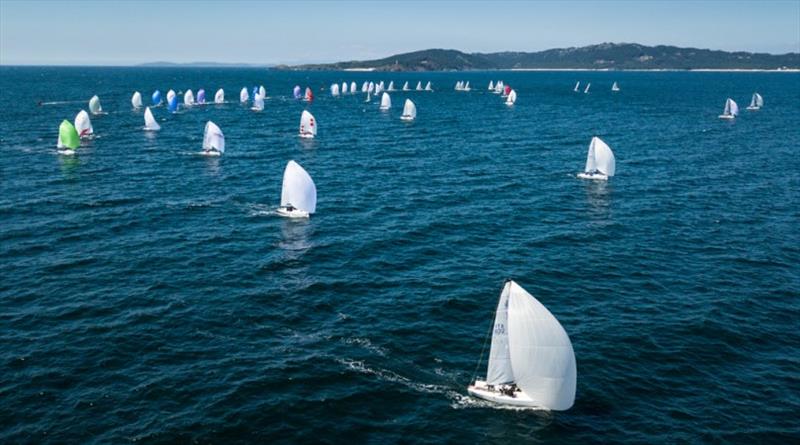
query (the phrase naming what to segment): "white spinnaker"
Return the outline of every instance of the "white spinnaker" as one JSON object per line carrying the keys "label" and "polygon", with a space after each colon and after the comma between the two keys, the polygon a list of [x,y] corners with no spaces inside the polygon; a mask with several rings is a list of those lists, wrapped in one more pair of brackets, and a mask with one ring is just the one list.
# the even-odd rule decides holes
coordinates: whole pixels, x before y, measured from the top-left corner
{"label": "white spinnaker", "polygon": [[150,107],[146,107],[144,115],[145,129],[148,130],[157,131],[161,129],[160,125],[158,124],[151,111]]}
{"label": "white spinnaker", "polygon": [[184,94],[184,104],[188,106],[193,105],[195,102],[194,95],[191,89],[188,89]]}
{"label": "white spinnaker", "polygon": [[304,110],[301,115],[300,128],[300,133],[310,133],[315,136],[317,135],[317,124],[315,119],[311,113],[306,110]]}
{"label": "white spinnaker", "polygon": [[512,281],[508,281],[504,286],[500,296],[496,311],[492,334],[492,339],[487,370],[486,380],[489,385],[497,385],[514,382],[514,376],[511,363],[511,359],[509,347],[508,326],[508,300]]}
{"label": "white spinnaker", "polygon": [[263,100],[263,98],[266,98],[267,94],[265,87],[263,85],[261,87],[260,85],[258,92],[260,97],[261,96]]}
{"label": "white spinnaker", "polygon": [[348,84],[345,82],[344,81],[341,85],[341,94],[348,94]]}
{"label": "white spinnaker", "polygon": [[516,91],[512,89],[509,94],[507,98],[506,103],[510,105],[515,103],[517,96],[517,95]]}
{"label": "white spinnaker", "polygon": [[404,105],[402,117],[410,119],[415,119],[417,114],[416,106],[410,99],[406,99]]}
{"label": "white spinnaker", "polygon": [[264,97],[260,94],[258,94],[254,99],[252,109],[255,111],[262,111],[264,108]]}
{"label": "white spinnaker", "polygon": [[89,115],[85,110],[81,110],[76,116],[74,123],[75,128],[80,138],[85,138],[91,136],[93,133],[93,129]]}
{"label": "white spinnaker", "polygon": [[363,93],[367,93],[368,89],[368,82],[366,81],[364,81],[361,88],[361,92]]}
{"label": "white spinnaker", "polygon": [[207,121],[204,132],[203,147],[204,150],[216,150],[223,154],[225,150],[225,141],[224,136],[220,128],[216,124],[211,121]]}
{"label": "white spinnaker", "polygon": [[509,284],[508,311],[508,336],[511,364],[515,382],[522,391],[538,404],[552,410],[567,410],[573,405],[575,396],[577,372],[574,352],[568,335],[556,318],[535,298],[512,280]]}
{"label": "white spinnaker", "polygon": [[339,96],[340,92],[339,87],[339,85],[335,83],[331,85],[330,90],[332,95],[335,96]]}
{"label": "white spinnaker", "polygon": [[587,173],[595,170],[599,171],[609,177],[615,176],[615,157],[612,151],[608,145],[598,137],[593,137],[589,149],[587,156],[586,171]]}
{"label": "white spinnaker", "polygon": [[764,105],[764,101],[762,96],[758,93],[755,93],[754,95],[755,105],[759,107],[761,107]]}
{"label": "white spinnaker", "polygon": [[388,93],[385,92],[382,94],[380,108],[382,110],[387,110],[391,108],[391,99]]}
{"label": "white spinnaker", "polygon": [[729,98],[726,101],[726,102],[724,110],[723,115],[730,115],[734,116],[738,115],[739,109],[738,111],[738,106],[735,101]]}
{"label": "white spinnaker", "polygon": [[175,91],[171,89],[167,92],[166,99],[167,97],[167,103],[171,102],[173,97],[177,96],[176,95]]}
{"label": "white spinnaker", "polygon": [[91,113],[96,115],[102,112],[102,109],[99,98],[96,94],[95,96],[94,96],[90,99],[89,104],[89,109]]}
{"label": "white spinnaker", "polygon": [[246,87],[243,87],[241,91],[240,92],[240,102],[247,102],[249,99],[249,93]]}
{"label": "white spinnaker", "polygon": [[299,164],[292,160],[287,163],[284,173],[281,196],[281,207],[286,206],[290,204],[297,209],[308,212],[310,214],[314,213],[316,208],[317,194],[315,185],[309,174]]}
{"label": "white spinnaker", "polygon": [[216,93],[215,95],[214,102],[218,104],[224,103],[225,98],[224,94],[224,90],[220,88]]}
{"label": "white spinnaker", "polygon": [[131,100],[132,106],[137,109],[142,107],[142,97],[140,92],[137,91],[133,93]]}

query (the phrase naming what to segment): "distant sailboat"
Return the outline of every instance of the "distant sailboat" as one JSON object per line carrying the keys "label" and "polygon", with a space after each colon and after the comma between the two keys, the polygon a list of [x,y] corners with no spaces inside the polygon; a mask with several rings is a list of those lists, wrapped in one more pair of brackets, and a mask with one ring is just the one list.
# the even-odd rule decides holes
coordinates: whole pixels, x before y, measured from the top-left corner
{"label": "distant sailboat", "polygon": [[216,124],[209,120],[205,126],[203,142],[203,154],[211,156],[221,156],[225,150],[225,141],[224,136],[220,128]]}
{"label": "distant sailboat", "polygon": [[196,100],[196,104],[201,105],[205,105],[206,103],[206,96],[205,91],[204,89],[200,89],[197,94]]}
{"label": "distant sailboat", "polygon": [[215,94],[214,101],[216,104],[220,104],[224,103],[225,98],[224,94],[224,91],[221,87]]}
{"label": "distant sailboat", "polygon": [[370,93],[374,92],[375,90],[375,86],[374,82],[370,81],[368,85],[367,92]]}
{"label": "distant sailboat", "polygon": [[502,80],[500,80],[495,84],[495,88],[494,93],[497,94],[502,94],[504,90],[504,84]]}
{"label": "distant sailboat", "polygon": [[488,90],[491,91],[495,90],[494,89],[494,85],[492,80],[491,79],[488,86]]}
{"label": "distant sailboat", "polygon": [[338,84],[334,83],[335,84],[332,84],[330,88],[331,94],[333,96],[339,96],[340,93]]}
{"label": "distant sailboat", "polygon": [[90,99],[89,104],[89,108],[90,112],[94,115],[98,115],[102,113],[102,109],[99,98],[96,94],[95,96],[94,96]]}
{"label": "distant sailboat", "polygon": [[152,95],[151,99],[152,101],[152,105],[155,106],[160,106],[162,102],[162,99],[161,94],[159,90],[156,90]]}
{"label": "distant sailboat", "polygon": [[298,85],[296,85],[293,89],[293,95],[294,99],[301,99],[302,97],[302,91],[300,86]]}
{"label": "distant sailboat", "polygon": [[382,95],[381,99],[380,110],[384,110],[382,111],[389,110],[391,107],[391,99],[388,93],[384,92]]}
{"label": "distant sailboat", "polygon": [[577,81],[575,86],[574,89],[575,92],[579,92],[580,82],[581,81]]}
{"label": "distant sailboat", "polygon": [[280,207],[275,212],[281,216],[292,218],[308,218],[311,214],[315,213],[317,197],[317,193],[315,185],[312,179],[305,169],[293,160],[289,160],[284,172],[283,178]]}
{"label": "distant sailboat", "polygon": [[511,89],[510,85],[505,85],[502,95],[502,97],[508,97],[508,96],[512,90]]}
{"label": "distant sailboat", "polygon": [[363,93],[367,93],[369,85],[367,81],[364,81],[361,88],[361,92]]}
{"label": "distant sailboat", "polygon": [[136,91],[137,92],[134,92],[131,99],[131,103],[134,109],[137,109],[142,107],[142,97],[140,92]]}
{"label": "distant sailboat", "polygon": [[188,107],[193,105],[195,104],[195,100],[194,95],[191,89],[188,89],[184,94],[184,105]]}
{"label": "distant sailboat", "polygon": [[74,122],[74,126],[79,135],[80,138],[83,139],[89,138],[93,136],[93,128],[90,120],[89,115],[86,111],[82,110],[76,115]]}
{"label": "distant sailboat", "polygon": [[168,104],[168,111],[171,113],[177,113],[178,109],[178,100],[176,95],[173,95]]}
{"label": "distant sailboat", "polygon": [[517,95],[516,91],[512,89],[508,95],[505,104],[509,106],[515,105],[514,104],[516,100],[517,96]]}
{"label": "distant sailboat", "polygon": [[402,89],[404,91],[409,91],[410,89],[408,81],[405,81],[403,86]]}
{"label": "distant sailboat", "polygon": [[247,88],[248,87],[243,87],[240,92],[240,102],[242,103],[246,103],[249,99],[249,94]]}
{"label": "distant sailboat", "polygon": [[585,88],[584,91],[585,94],[589,92],[589,89],[591,85],[591,83],[588,83]]}
{"label": "distant sailboat", "polygon": [[454,88],[455,91],[461,91],[463,87],[463,82],[461,81],[457,81]]}
{"label": "distant sailboat", "polygon": [[392,81],[391,80],[388,86],[387,91],[394,92],[392,91],[396,91],[394,86],[394,82]]}
{"label": "distant sailboat", "polygon": [[577,177],[583,179],[589,179],[606,180],[610,177],[614,176],[615,172],[615,157],[612,151],[608,145],[598,137],[593,137],[590,144],[585,167],[584,172],[577,174]]}
{"label": "distant sailboat", "polygon": [[341,85],[341,94],[344,95],[344,94],[348,94],[348,84],[345,82],[344,81]]}
{"label": "distant sailboat", "polygon": [[726,101],[724,110],[722,115],[719,116],[719,118],[724,119],[733,119],[737,116],[739,112],[738,105],[731,99],[729,97]]}
{"label": "distant sailboat", "polygon": [[174,97],[176,97],[176,94],[174,90],[170,89],[167,93],[166,98],[168,103],[171,102]]}
{"label": "distant sailboat", "polygon": [[421,81],[418,81],[418,82],[415,89],[417,91],[421,91],[423,90],[422,86]]}
{"label": "distant sailboat", "polygon": [[144,130],[149,131],[158,131],[162,128],[157,122],[152,113],[149,107],[146,107],[144,115],[144,121],[145,123]]}
{"label": "distant sailboat", "polygon": [[262,94],[258,94],[254,97],[253,102],[253,104],[251,108],[252,111],[263,111],[264,107],[264,97],[260,95]]}
{"label": "distant sailboat", "polygon": [[505,283],[501,293],[495,314],[490,352],[485,381],[476,379],[467,389],[470,395],[499,404],[559,411],[571,408],[575,399],[577,372],[574,351],[568,335],[560,323],[544,305],[514,281],[510,280]]}
{"label": "distant sailboat", "polygon": [[315,119],[311,113],[306,110],[304,110],[301,115],[301,118],[299,132],[299,136],[302,138],[314,138],[317,133],[317,124]]}
{"label": "distant sailboat", "polygon": [[57,148],[59,149],[59,153],[64,154],[73,154],[75,149],[77,149],[80,145],[80,139],[78,133],[72,123],[66,120],[63,120],[59,128],[59,134],[57,144]]}
{"label": "distant sailboat", "polygon": [[412,121],[416,118],[417,112],[415,104],[409,99],[406,99],[404,106],[402,115],[400,120],[408,121]]}
{"label": "distant sailboat", "polygon": [[260,86],[258,90],[258,94],[263,98],[261,99],[266,99],[267,95],[267,93],[265,88],[262,84],[262,86]]}
{"label": "distant sailboat", "polygon": [[381,82],[375,84],[374,93],[376,96],[381,93],[382,90],[383,92],[383,82]]}
{"label": "distant sailboat", "polygon": [[467,81],[463,86],[462,91],[468,92],[472,90],[471,89],[469,81]]}
{"label": "distant sailboat", "polygon": [[433,91],[432,88],[431,82],[429,81],[428,81],[425,87],[425,91]]}
{"label": "distant sailboat", "polygon": [[759,110],[763,105],[764,103],[762,96],[757,92],[753,94],[750,105],[745,109],[753,111]]}
{"label": "distant sailboat", "polygon": [[305,91],[304,99],[303,100],[307,102],[309,102],[313,101],[313,97],[314,98],[312,90],[311,91],[310,87],[307,87]]}
{"label": "distant sailboat", "polygon": [[620,91],[620,89],[616,81],[615,81],[612,86],[611,91],[616,92]]}
{"label": "distant sailboat", "polygon": [[350,85],[350,93],[352,94],[356,94],[357,92],[357,85],[355,81],[352,81]]}
{"label": "distant sailboat", "polygon": [[371,93],[369,92],[367,92],[367,96],[365,100],[365,103],[367,103],[371,102]]}

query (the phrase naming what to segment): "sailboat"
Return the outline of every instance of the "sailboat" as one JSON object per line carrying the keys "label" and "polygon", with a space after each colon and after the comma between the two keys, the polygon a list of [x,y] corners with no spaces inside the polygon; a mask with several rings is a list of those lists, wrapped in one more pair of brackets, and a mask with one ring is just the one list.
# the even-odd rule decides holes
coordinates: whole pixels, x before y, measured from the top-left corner
{"label": "sailboat", "polygon": [[515,105],[514,104],[516,100],[517,96],[517,95],[516,91],[512,89],[508,95],[505,104],[509,106]]}
{"label": "sailboat", "polygon": [[423,90],[422,86],[421,81],[418,81],[418,82],[415,89],[417,91],[421,91]]}
{"label": "sailboat", "polygon": [[220,104],[224,103],[225,98],[224,94],[224,90],[220,87],[215,94],[214,100],[215,104]]}
{"label": "sailboat", "polygon": [[463,86],[462,91],[468,92],[471,91],[471,88],[468,80]]}
{"label": "sailboat", "polygon": [[305,91],[304,99],[303,100],[307,102],[309,102],[313,101],[313,97],[314,98],[312,90],[311,91],[310,87],[307,87]]}
{"label": "sailboat", "polygon": [[144,121],[145,123],[144,130],[149,131],[158,131],[162,128],[157,122],[152,113],[150,107],[146,107],[144,115]]}
{"label": "sailboat", "polygon": [[488,86],[488,90],[491,91],[495,90],[494,89],[494,85],[492,80],[491,79]]}
{"label": "sailboat", "polygon": [[332,84],[330,88],[331,94],[333,96],[339,96],[340,93],[338,84],[334,83],[335,84]]}
{"label": "sailboat", "polygon": [[315,119],[311,113],[306,110],[304,110],[301,115],[301,118],[299,132],[299,136],[302,138],[314,138],[317,133],[317,124]]}
{"label": "sailboat", "polygon": [[724,119],[733,119],[737,116],[739,111],[738,106],[732,99],[728,98],[726,101],[724,110],[722,115],[719,116],[719,118]]}
{"label": "sailboat", "polygon": [[363,93],[367,93],[368,91],[368,83],[369,82],[365,81],[362,83],[361,92]]}
{"label": "sailboat", "polygon": [[248,87],[243,87],[240,92],[240,102],[242,103],[246,103],[249,99],[249,94],[247,88]]}
{"label": "sailboat", "polygon": [[341,94],[344,95],[344,94],[348,94],[348,84],[345,82],[344,81],[341,85]]}
{"label": "sailboat", "polygon": [[292,218],[309,218],[310,214],[315,213],[317,197],[316,187],[312,179],[305,169],[293,160],[289,160],[284,172],[281,195],[281,203],[276,213],[282,216]]}
{"label": "sailboat", "polygon": [[367,92],[367,96],[365,100],[365,103],[367,103],[371,102],[371,93],[369,92]]}
{"label": "sailboat", "polygon": [[194,95],[191,89],[188,89],[184,94],[184,105],[188,107],[194,105],[195,101]]}
{"label": "sailboat", "polygon": [[616,92],[620,91],[620,89],[616,81],[615,81],[612,86],[611,90],[612,92]]}
{"label": "sailboat", "polygon": [[401,120],[408,121],[412,121],[416,118],[417,112],[415,104],[409,99],[406,99],[401,117]]}
{"label": "sailboat", "polygon": [[510,85],[505,85],[501,97],[508,97],[511,91],[511,89]]}
{"label": "sailboat", "polygon": [[253,102],[253,104],[251,108],[252,111],[259,111],[257,112],[263,111],[264,107],[264,97],[260,95],[262,94],[258,94],[254,97]]}
{"label": "sailboat", "polygon": [[494,93],[497,94],[501,94],[504,90],[504,84],[502,80],[500,81],[499,81],[495,84],[495,88]]}
{"label": "sailboat", "polygon": [[260,95],[264,100],[267,96],[267,93],[265,87],[262,85],[260,85],[258,91],[258,95]]}
{"label": "sailboat", "polygon": [[205,91],[204,89],[200,89],[197,94],[196,99],[196,104],[199,105],[205,105],[206,103],[206,96]]}
{"label": "sailboat", "polygon": [[376,96],[381,93],[382,90],[383,92],[383,82],[381,82],[375,84],[374,93]]}
{"label": "sailboat", "polygon": [[175,96],[176,98],[176,94],[174,90],[170,89],[167,93],[166,97],[168,104]]}
{"label": "sailboat", "polygon": [[585,86],[584,92],[585,94],[589,92],[589,89],[591,85],[591,83],[587,83],[586,88]]}
{"label": "sailboat", "polygon": [[352,94],[356,94],[357,92],[357,85],[355,81],[352,81],[350,85],[350,93]]}
{"label": "sailboat", "polygon": [[762,96],[758,93],[757,92],[753,94],[750,105],[745,109],[753,111],[759,110],[762,107],[764,102]]}
{"label": "sailboat", "polygon": [[431,82],[429,81],[428,81],[425,87],[425,91],[433,91],[432,88]]}
{"label": "sailboat", "polygon": [[204,129],[203,148],[203,154],[211,156],[221,156],[225,150],[225,141],[224,136],[220,128],[216,124],[211,121],[208,121]]}
{"label": "sailboat", "polygon": [[575,92],[579,92],[580,82],[581,81],[577,81],[575,86],[574,89]]}
{"label": "sailboat", "polygon": [[461,91],[463,87],[463,85],[462,81],[457,81],[454,88],[456,92],[457,91]]}
{"label": "sailboat", "polygon": [[168,111],[171,113],[177,113],[178,109],[178,103],[177,96],[173,95],[168,104]]}
{"label": "sailboat", "polygon": [[59,128],[59,134],[57,144],[57,148],[59,149],[59,153],[64,154],[73,154],[75,149],[79,148],[80,140],[78,133],[72,123],[66,120],[63,120]]}
{"label": "sailboat", "polygon": [[367,92],[370,93],[374,92],[376,87],[374,83],[375,82],[370,81],[368,85]]}
{"label": "sailboat", "polygon": [[607,180],[615,174],[615,157],[612,151],[608,145],[598,137],[593,137],[590,144],[585,167],[584,172],[576,174],[578,178],[585,179]]}
{"label": "sailboat", "polygon": [[140,92],[136,91],[137,92],[134,92],[131,99],[131,103],[134,109],[137,109],[142,107],[142,97]]}
{"label": "sailboat", "polygon": [[391,107],[391,99],[388,93],[384,92],[382,95],[381,99],[380,110],[381,110],[385,111],[390,109]]}
{"label": "sailboat", "polygon": [[387,91],[394,92],[392,91],[396,91],[394,86],[394,82],[392,81],[391,80],[388,86]]}
{"label": "sailboat", "polygon": [[485,381],[476,379],[467,389],[470,395],[499,404],[559,411],[571,408],[575,399],[577,372],[574,351],[568,335],[562,326],[549,310],[515,281],[510,280],[505,283],[498,302],[492,333],[491,346]]}
{"label": "sailboat", "polygon": [[89,104],[89,108],[90,112],[94,115],[98,115],[102,113],[102,109],[99,98],[96,94],[95,96],[94,96],[90,99]]}
{"label": "sailboat", "polygon": [[161,94],[159,90],[155,90],[151,98],[153,107],[154,106],[160,106],[162,101]]}
{"label": "sailboat", "polygon": [[85,138],[89,138],[93,136],[93,128],[90,120],[89,115],[85,110],[81,110],[76,116],[74,122],[74,126],[79,135],[79,138],[83,139]]}

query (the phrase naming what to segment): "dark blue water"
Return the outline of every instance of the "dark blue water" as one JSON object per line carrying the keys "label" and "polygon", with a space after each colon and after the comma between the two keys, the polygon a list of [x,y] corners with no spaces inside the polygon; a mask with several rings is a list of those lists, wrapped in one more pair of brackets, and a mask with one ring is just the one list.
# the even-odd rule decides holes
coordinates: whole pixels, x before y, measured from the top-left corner
{"label": "dark blue water", "polygon": [[[434,73],[414,74],[265,72],[257,69],[0,68],[0,442],[147,443],[323,442],[380,443],[578,443],[784,442],[800,440],[800,177],[796,162],[800,137],[800,75],[757,73]],[[499,409],[466,396],[504,279],[514,278],[554,312],[572,338],[578,365],[577,400],[571,411],[552,413]],[[257,114],[235,103],[191,109],[175,116],[155,109],[163,131],[145,135],[141,111],[132,111],[129,100],[134,89],[148,99],[153,90],[223,89],[235,101],[242,86],[266,86],[266,110]],[[290,221],[271,214],[279,202],[282,171],[290,158],[298,161],[314,177],[320,195],[316,214],[308,221]],[[320,90],[332,81],[432,81],[436,93],[393,93],[394,109],[384,114],[360,95],[333,99]],[[97,138],[83,145],[75,157],[58,156],[55,149],[59,122],[73,117],[97,93],[109,114],[92,118]],[[617,176],[606,184],[577,180],[591,138],[600,135],[617,155]],[[296,136],[303,104],[289,98],[294,84],[314,86],[318,98],[309,107],[320,125],[317,139],[305,142]],[[226,155],[214,160],[199,155],[205,121],[214,120],[226,135]],[[518,104],[511,109],[484,87],[500,77],[519,91]],[[717,119],[728,96],[738,101],[743,114],[732,123]],[[418,120],[409,124],[398,120],[406,96],[418,103]],[[765,96],[761,112],[744,111],[754,90]],[[593,82],[590,95],[571,92],[577,80]],[[453,92],[456,80],[471,80],[472,93]],[[612,81],[619,81],[621,93],[609,92]]]}

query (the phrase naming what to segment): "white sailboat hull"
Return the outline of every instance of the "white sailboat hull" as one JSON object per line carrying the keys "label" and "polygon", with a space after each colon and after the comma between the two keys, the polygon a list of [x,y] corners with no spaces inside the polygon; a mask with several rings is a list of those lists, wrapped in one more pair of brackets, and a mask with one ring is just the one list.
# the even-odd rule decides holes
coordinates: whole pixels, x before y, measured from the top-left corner
{"label": "white sailboat hull", "polygon": [[215,150],[211,149],[213,150],[205,150],[201,152],[202,155],[207,156],[220,156],[223,154],[219,151]]}
{"label": "white sailboat hull", "polygon": [[314,138],[314,134],[309,132],[301,132],[303,133],[299,133],[299,137],[304,138],[309,138],[307,139]]}
{"label": "white sailboat hull", "polygon": [[308,212],[302,210],[296,209],[290,211],[283,207],[279,207],[276,211],[277,214],[283,217],[292,218],[309,218],[310,216]]}
{"label": "white sailboat hull", "polygon": [[404,121],[413,121],[414,119],[414,117],[407,115],[402,115],[400,119]]}
{"label": "white sailboat hull", "polygon": [[725,114],[717,116],[721,119],[731,120],[735,118],[735,115],[726,115]]}
{"label": "white sailboat hull", "polygon": [[602,173],[597,172],[593,173],[589,173],[583,172],[584,173],[579,173],[578,172],[577,177],[581,179],[598,180],[608,180],[608,176]]}
{"label": "white sailboat hull", "polygon": [[760,107],[756,106],[749,106],[745,109],[748,110],[752,111],[756,111],[760,110]]}
{"label": "white sailboat hull", "polygon": [[513,397],[500,392],[496,389],[490,389],[486,381],[476,380],[475,384],[468,386],[467,390],[470,395],[495,403],[502,405],[535,408],[546,410],[546,408],[542,407],[532,400],[529,396],[519,389],[515,392]]}

